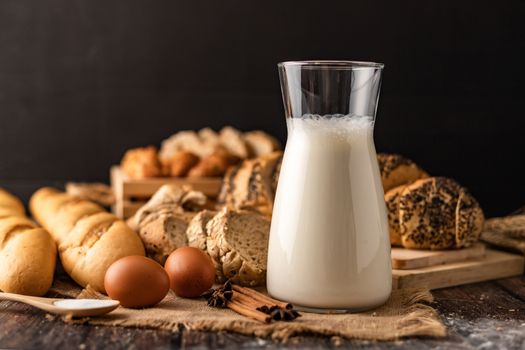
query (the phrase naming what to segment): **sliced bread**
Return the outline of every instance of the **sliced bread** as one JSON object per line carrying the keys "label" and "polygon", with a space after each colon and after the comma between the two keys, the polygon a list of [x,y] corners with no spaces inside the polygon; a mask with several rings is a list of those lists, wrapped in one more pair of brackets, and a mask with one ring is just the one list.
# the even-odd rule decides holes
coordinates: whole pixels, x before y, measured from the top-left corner
{"label": "sliced bread", "polygon": [[206,246],[207,236],[206,225],[217,213],[216,211],[206,210],[202,210],[191,220],[186,231],[187,241],[188,239],[188,245],[192,247],[198,248],[206,252],[207,251]]}
{"label": "sliced bread", "polygon": [[220,274],[220,279],[230,279],[235,283],[247,286],[257,286],[265,283],[267,261],[268,241],[270,226],[270,218],[252,212],[231,210],[225,207],[210,220],[206,227],[208,233],[207,250]]}

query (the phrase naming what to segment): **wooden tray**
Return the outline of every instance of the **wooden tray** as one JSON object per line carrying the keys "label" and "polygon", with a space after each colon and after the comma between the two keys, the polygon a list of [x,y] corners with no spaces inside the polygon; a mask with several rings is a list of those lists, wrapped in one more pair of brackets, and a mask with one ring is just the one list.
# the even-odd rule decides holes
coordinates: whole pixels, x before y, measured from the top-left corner
{"label": "wooden tray", "polygon": [[432,266],[406,270],[393,269],[393,288],[424,287],[431,289],[435,289],[497,279],[519,275],[523,274],[525,259],[522,255],[519,255],[488,249],[487,248],[484,257]]}
{"label": "wooden tray", "polygon": [[462,249],[436,251],[426,250],[420,250],[400,248],[392,248],[391,252],[392,264],[392,269],[414,269],[418,268],[438,265],[448,263],[467,260],[467,259],[480,258],[485,255],[485,244],[479,243],[471,247]]}
{"label": "wooden tray", "polygon": [[172,177],[139,179],[130,179],[122,172],[119,166],[112,166],[110,172],[111,186],[113,190],[116,200],[115,204],[112,209],[115,214],[119,217],[125,219],[131,216],[163,185],[168,184],[189,185],[194,189],[202,192],[212,199],[217,197],[222,184],[222,178],[176,178]]}

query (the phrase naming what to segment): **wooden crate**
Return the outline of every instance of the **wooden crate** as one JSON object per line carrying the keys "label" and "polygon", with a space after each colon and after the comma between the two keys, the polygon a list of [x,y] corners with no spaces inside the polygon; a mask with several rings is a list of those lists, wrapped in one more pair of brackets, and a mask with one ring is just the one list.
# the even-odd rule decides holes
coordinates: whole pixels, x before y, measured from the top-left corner
{"label": "wooden crate", "polygon": [[190,186],[194,189],[202,192],[211,198],[216,198],[220,190],[222,183],[222,178],[179,178],[171,177],[138,179],[131,179],[124,174],[119,166],[113,166],[110,171],[111,186],[113,190],[116,200],[115,204],[112,209],[115,214],[121,218],[126,219],[133,215],[162,185],[169,184],[186,185]]}

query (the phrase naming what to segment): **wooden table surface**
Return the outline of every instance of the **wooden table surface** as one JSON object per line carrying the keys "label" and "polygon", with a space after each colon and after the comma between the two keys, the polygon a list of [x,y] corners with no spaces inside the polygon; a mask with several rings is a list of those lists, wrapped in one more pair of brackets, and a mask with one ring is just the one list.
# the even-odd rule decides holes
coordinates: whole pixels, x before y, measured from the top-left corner
{"label": "wooden table surface", "polygon": [[[435,306],[449,330],[448,338],[442,339],[414,338],[390,342],[352,341],[309,336],[302,336],[293,339],[286,347],[297,348],[329,348],[339,346],[366,349],[388,349],[401,347],[415,349],[525,349],[525,277],[505,279],[433,291],[436,301]],[[71,348],[86,349],[102,348],[107,349],[153,349],[184,348],[257,348],[272,349],[284,346],[271,341],[229,333],[190,332],[182,329],[178,332],[161,331],[148,329],[81,325],[68,325],[59,320],[46,317],[45,313],[26,305],[2,300],[0,304],[0,348],[49,349],[67,349]]]}

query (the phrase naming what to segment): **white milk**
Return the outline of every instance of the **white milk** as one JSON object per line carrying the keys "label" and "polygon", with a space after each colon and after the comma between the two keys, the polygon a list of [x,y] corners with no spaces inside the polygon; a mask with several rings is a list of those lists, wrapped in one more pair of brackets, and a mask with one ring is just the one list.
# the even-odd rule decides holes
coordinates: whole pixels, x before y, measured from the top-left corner
{"label": "white milk", "polygon": [[373,139],[373,122],[371,118],[358,116],[319,116],[307,115],[300,118],[287,118],[288,138],[279,180],[272,220],[269,249],[267,279],[268,292],[275,297],[304,307],[360,310],[378,306],[387,300],[391,291],[390,245],[385,204]]}

